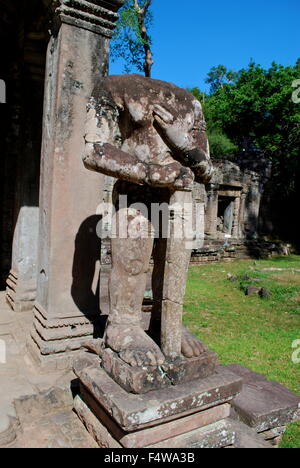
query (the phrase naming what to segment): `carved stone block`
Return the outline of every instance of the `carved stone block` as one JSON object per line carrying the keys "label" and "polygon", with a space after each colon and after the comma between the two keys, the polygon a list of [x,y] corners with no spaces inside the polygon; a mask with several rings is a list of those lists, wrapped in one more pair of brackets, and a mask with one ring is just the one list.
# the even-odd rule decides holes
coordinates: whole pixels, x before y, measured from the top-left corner
{"label": "carved stone block", "polygon": [[141,394],[154,390],[171,386],[186,382],[208,377],[214,374],[217,360],[217,356],[213,351],[208,351],[200,356],[189,359],[183,358],[179,358],[174,361],[168,361],[160,367],[131,367],[123,361],[111,349],[107,349],[103,352],[102,359],[102,366],[111,377],[123,388],[127,391],[132,393]]}

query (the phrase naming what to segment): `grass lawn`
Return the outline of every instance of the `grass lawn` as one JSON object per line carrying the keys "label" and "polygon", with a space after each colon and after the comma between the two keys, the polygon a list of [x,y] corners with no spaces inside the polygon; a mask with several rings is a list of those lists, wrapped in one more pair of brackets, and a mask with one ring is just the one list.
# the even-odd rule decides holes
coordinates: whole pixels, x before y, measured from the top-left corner
{"label": "grass lawn", "polygon": [[[185,302],[184,322],[193,333],[218,353],[220,361],[224,364],[238,363],[281,383],[300,395],[300,364],[293,363],[292,355],[295,350],[291,347],[295,340],[300,340],[300,255],[266,260],[246,260],[229,263],[224,262],[211,265],[193,266],[190,269]],[[281,447],[290,448],[300,448],[300,422],[290,425],[284,437]],[[272,295],[268,298],[262,298],[258,295],[246,296],[240,285],[252,284],[258,287],[267,287]],[[238,281],[232,282],[228,280],[228,273],[238,276]],[[242,280],[247,274],[252,280]],[[253,278],[261,281],[251,283]],[[271,271],[263,270],[270,268],[275,269]]]}

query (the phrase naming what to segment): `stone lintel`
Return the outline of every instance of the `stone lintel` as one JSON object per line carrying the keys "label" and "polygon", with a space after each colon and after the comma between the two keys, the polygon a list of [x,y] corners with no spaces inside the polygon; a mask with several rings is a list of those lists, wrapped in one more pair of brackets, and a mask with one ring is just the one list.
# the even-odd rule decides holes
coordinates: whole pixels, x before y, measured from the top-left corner
{"label": "stone lintel", "polygon": [[108,348],[102,353],[102,366],[111,377],[125,390],[131,393],[141,394],[167,387],[181,383],[187,382],[201,378],[205,378],[214,374],[216,366],[217,358],[216,353],[209,351],[205,352],[199,357],[189,359],[183,358],[178,358],[174,361],[168,361],[160,367],[131,367],[118,357],[118,355]]}
{"label": "stone lintel", "polygon": [[56,18],[60,20],[61,23],[65,23],[100,34],[111,39],[115,28],[115,24],[119,16],[117,12],[119,8],[123,5],[124,1],[122,0],[99,1],[73,0],[58,0],[54,2]]}
{"label": "stone lintel", "polygon": [[218,191],[218,195],[220,196],[234,198],[239,198],[241,195],[241,191],[239,190],[229,189],[231,190],[222,190]]}
{"label": "stone lintel", "polygon": [[275,428],[286,425],[296,420],[300,420],[300,396],[294,393],[279,383],[268,380],[265,377],[237,364],[234,364],[226,367],[231,371],[243,379],[243,391],[233,400],[232,405],[240,420],[256,430],[258,432],[263,432]]}
{"label": "stone lintel", "polygon": [[110,378],[104,370],[100,368],[99,357],[87,356],[84,360],[80,359],[74,362],[74,371],[79,379],[83,392],[89,392],[99,406],[107,412],[124,431],[129,432],[170,421],[170,420],[185,416],[229,402],[242,390],[242,379],[223,367],[218,367],[215,375],[204,379],[199,379],[195,381],[150,392],[145,395],[139,395],[129,394]]}

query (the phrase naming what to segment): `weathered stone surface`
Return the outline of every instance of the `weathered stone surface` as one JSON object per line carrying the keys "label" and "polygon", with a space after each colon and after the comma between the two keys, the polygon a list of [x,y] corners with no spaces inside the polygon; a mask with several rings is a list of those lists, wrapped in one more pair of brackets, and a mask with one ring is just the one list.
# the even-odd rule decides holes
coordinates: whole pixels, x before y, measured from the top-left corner
{"label": "weathered stone surface", "polygon": [[263,448],[268,449],[273,448],[272,445],[267,442],[261,437],[257,434],[255,430],[250,428],[245,424],[241,422],[237,421],[232,421],[230,418],[227,422],[229,428],[233,431],[235,435],[234,440],[234,448],[250,449],[251,448]]}
{"label": "weathered stone surface", "polygon": [[165,448],[180,449],[220,448],[226,447],[234,444],[235,440],[235,432],[227,422],[228,421],[221,421],[215,423],[169,439],[159,443],[147,446],[147,448]]}
{"label": "weathered stone surface", "polygon": [[190,416],[174,420],[174,421],[127,435],[120,440],[120,443],[127,448],[139,448],[159,443],[165,440],[172,439],[177,436],[212,424],[229,417],[230,407],[228,404],[224,404],[211,409],[200,412]]}
{"label": "weathered stone surface", "polygon": [[94,439],[96,441],[100,448],[123,448],[114,438],[107,429],[97,418],[79,396],[76,396],[74,400],[74,409],[80,419],[86,428],[89,433]]}
{"label": "weathered stone surface", "polygon": [[262,432],[277,427],[286,425],[299,417],[300,400],[300,396],[294,393],[279,383],[267,380],[264,376],[253,372],[237,364],[226,366],[231,371],[242,378],[244,383],[242,392],[233,400],[232,405],[241,420],[251,427],[255,428],[257,432]]}
{"label": "weathered stone surface", "polygon": [[73,401],[71,392],[63,388],[55,387],[48,390],[31,395],[24,396],[17,399],[14,404],[18,417],[18,418],[22,425],[25,425],[39,418],[43,414],[50,414],[60,410],[72,409]]}
{"label": "weathered stone surface", "polygon": [[51,413],[41,411],[38,418],[36,418],[23,424],[17,434],[17,439],[8,447],[15,448],[89,448],[96,448],[97,444],[87,431],[75,413],[71,410],[60,410]]}
{"label": "weathered stone surface", "polygon": [[261,288],[258,288],[254,286],[246,286],[245,289],[245,294],[246,296],[250,296],[255,294],[259,295],[261,290]]}
{"label": "weathered stone surface", "polygon": [[17,312],[22,312],[32,310],[34,302],[36,295],[36,278],[31,280],[26,281],[25,274],[23,277],[15,272],[12,269],[6,283],[6,300],[13,310]]}
{"label": "weathered stone surface", "polygon": [[269,289],[264,287],[262,287],[260,291],[260,297],[265,298],[270,298],[272,294],[271,293]]}
{"label": "weathered stone surface", "polygon": [[[159,424],[154,427],[130,433],[123,432],[103,410],[96,410],[96,414],[94,414],[95,404],[89,397],[87,405],[78,395],[74,402],[74,409],[89,432],[101,448],[143,448],[154,444],[156,445],[162,443],[166,440],[172,440],[183,434],[189,433],[203,426],[208,427],[208,431],[209,437],[206,437],[206,442],[211,439],[211,430],[210,425],[229,417],[230,408],[228,404],[222,405],[212,409],[204,411],[188,417],[181,418],[165,424]],[[229,434],[230,442],[233,434]],[[87,396],[85,392],[84,400]],[[225,440],[227,445],[228,439]],[[220,446],[223,446],[221,441]]]}
{"label": "weathered stone surface", "polygon": [[240,422],[231,420],[227,418],[229,410],[228,405],[224,405],[164,424],[161,424],[155,427],[127,434],[122,432],[104,412],[104,419],[99,420],[93,413],[87,405],[82,401],[80,397],[76,397],[75,402],[75,410],[90,433],[97,442],[100,447],[109,448],[167,448],[190,448],[194,449],[201,448],[221,448],[225,447],[240,448],[272,448],[272,445],[264,440],[255,430]]}
{"label": "weathered stone surface", "polygon": [[0,447],[2,447],[6,446],[10,444],[15,440],[17,436],[16,431],[16,422],[11,418],[7,416],[3,417],[2,413],[1,415],[0,413]]}
{"label": "weathered stone surface", "polygon": [[[282,426],[280,427],[272,428],[272,429],[259,433],[260,437],[267,441],[271,441],[272,445],[276,445],[277,445],[279,441],[282,437],[286,430],[286,426]],[[273,443],[274,440],[274,444]]]}
{"label": "weathered stone surface", "polygon": [[103,369],[99,369],[98,362],[83,370],[79,360],[79,364],[75,362],[74,370],[80,381],[81,386],[88,390],[97,402],[107,413],[111,415],[123,430],[132,431],[151,425],[176,418],[179,414],[183,416],[197,412],[231,401],[233,397],[241,391],[241,380],[226,369],[219,367],[216,374],[206,379],[191,382],[156,391],[152,391],[145,395],[137,395],[129,394],[110,378]]}
{"label": "weathered stone surface", "polygon": [[179,358],[174,361],[166,361],[161,367],[131,367],[119,358],[112,350],[106,349],[102,354],[102,366],[111,377],[128,392],[137,394],[146,393],[152,390],[158,389],[211,376],[215,370],[217,358],[216,353],[209,351],[205,352],[201,356],[188,359],[184,358]]}
{"label": "weathered stone surface", "polygon": [[115,24],[118,17],[117,10],[121,7],[125,0],[97,1],[89,0],[89,2],[82,0],[77,0],[75,4],[72,0],[53,1],[53,8],[56,8],[56,13],[60,21],[84,29],[103,35],[109,38],[111,38],[116,25]]}

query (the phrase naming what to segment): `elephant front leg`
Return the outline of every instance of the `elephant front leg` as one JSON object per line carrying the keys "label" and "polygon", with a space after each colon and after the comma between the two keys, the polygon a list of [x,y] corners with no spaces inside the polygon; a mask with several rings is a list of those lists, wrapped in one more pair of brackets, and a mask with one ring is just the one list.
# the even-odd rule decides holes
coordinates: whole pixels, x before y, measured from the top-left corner
{"label": "elephant front leg", "polygon": [[116,235],[112,240],[112,269],[109,288],[110,292],[110,313],[105,335],[105,344],[119,354],[120,358],[132,366],[157,366],[162,365],[165,359],[160,349],[144,331],[141,322],[141,313],[153,243],[152,227],[150,222],[136,210],[130,209],[120,209],[116,216]]}

